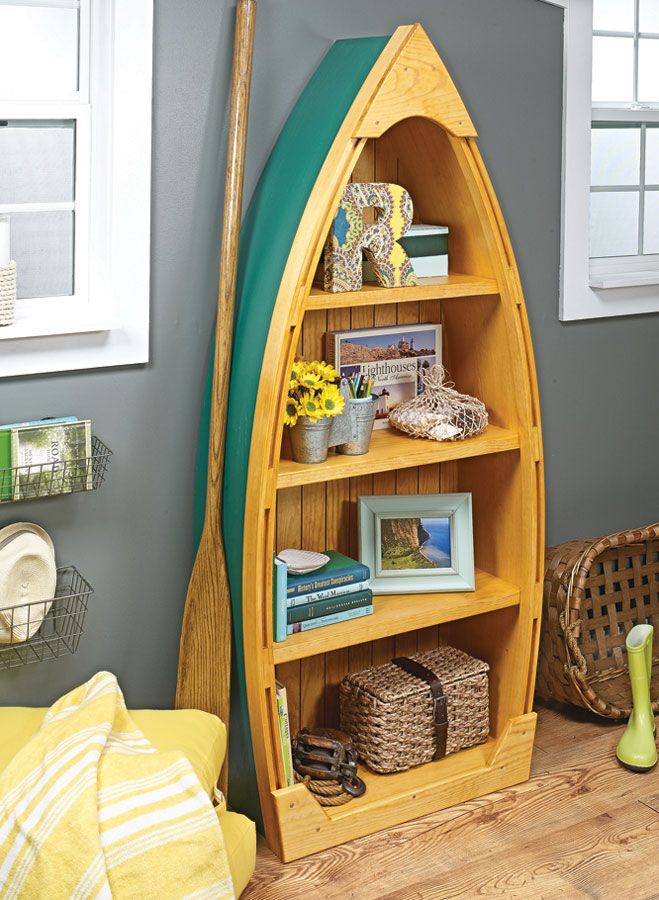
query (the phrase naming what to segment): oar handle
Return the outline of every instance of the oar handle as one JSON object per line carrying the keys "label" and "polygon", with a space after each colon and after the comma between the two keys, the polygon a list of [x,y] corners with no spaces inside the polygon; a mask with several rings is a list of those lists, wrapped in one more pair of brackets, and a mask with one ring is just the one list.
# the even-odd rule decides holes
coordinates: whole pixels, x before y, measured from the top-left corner
{"label": "oar handle", "polygon": [[215,345],[215,359],[212,394],[208,481],[207,486],[206,518],[211,517],[216,521],[220,520],[222,498],[221,493],[224,459],[227,411],[234,315],[234,302],[244,178],[245,152],[252,68],[254,32],[256,15],[256,0],[237,0],[236,13],[225,183],[225,194],[220,256],[220,268]]}

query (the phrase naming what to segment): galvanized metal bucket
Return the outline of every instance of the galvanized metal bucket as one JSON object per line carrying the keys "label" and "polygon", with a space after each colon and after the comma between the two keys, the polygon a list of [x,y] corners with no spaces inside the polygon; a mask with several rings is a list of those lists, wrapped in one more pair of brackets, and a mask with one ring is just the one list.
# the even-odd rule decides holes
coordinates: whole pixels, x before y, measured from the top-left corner
{"label": "galvanized metal bucket", "polygon": [[331,420],[327,418],[312,420],[305,416],[299,418],[294,426],[290,428],[290,436],[293,460],[300,463],[311,464],[322,463],[327,459]]}
{"label": "galvanized metal bucket", "polygon": [[368,453],[376,413],[377,401],[375,397],[371,396],[366,398],[352,398],[348,399],[347,413],[351,422],[352,431],[351,440],[336,446],[336,452],[345,455],[362,455]]}

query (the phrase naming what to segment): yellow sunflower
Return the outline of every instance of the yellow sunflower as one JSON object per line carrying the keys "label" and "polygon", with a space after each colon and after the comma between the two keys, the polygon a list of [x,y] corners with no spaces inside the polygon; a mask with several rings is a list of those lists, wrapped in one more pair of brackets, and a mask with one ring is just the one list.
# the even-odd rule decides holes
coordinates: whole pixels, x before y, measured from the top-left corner
{"label": "yellow sunflower", "polygon": [[326,385],[318,398],[320,406],[323,416],[330,417],[336,416],[343,411],[345,404],[344,398],[336,385]]}
{"label": "yellow sunflower", "polygon": [[311,364],[314,370],[324,382],[333,382],[339,379],[339,374],[332,365],[318,361]]}
{"label": "yellow sunflower", "polygon": [[284,423],[290,426],[295,425],[300,414],[300,407],[295,398],[289,396],[286,400],[284,415]]}
{"label": "yellow sunflower", "polygon": [[318,400],[313,396],[311,395],[304,398],[302,401],[300,413],[302,415],[306,415],[309,419],[314,420],[321,418],[325,415]]}
{"label": "yellow sunflower", "polygon": [[317,374],[308,367],[307,370],[301,373],[299,377],[299,382],[300,386],[308,390],[313,390],[319,386],[322,380],[318,374]]}
{"label": "yellow sunflower", "polygon": [[300,384],[300,378],[303,373],[306,369],[306,363],[299,361],[294,362],[291,370],[290,379],[290,388],[293,389]]}

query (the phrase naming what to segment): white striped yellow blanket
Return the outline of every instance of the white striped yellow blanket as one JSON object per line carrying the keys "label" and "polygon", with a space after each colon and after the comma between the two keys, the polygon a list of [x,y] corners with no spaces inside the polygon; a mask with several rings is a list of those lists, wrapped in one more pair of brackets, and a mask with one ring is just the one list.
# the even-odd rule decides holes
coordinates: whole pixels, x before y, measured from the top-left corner
{"label": "white striped yellow blanket", "polygon": [[192,898],[199,900],[234,897],[221,829],[209,799],[186,758],[180,752],[158,752],[132,722],[114,675],[103,671],[53,704],[39,730],[0,775],[0,897],[4,900],[36,900],[129,898],[133,900]]}

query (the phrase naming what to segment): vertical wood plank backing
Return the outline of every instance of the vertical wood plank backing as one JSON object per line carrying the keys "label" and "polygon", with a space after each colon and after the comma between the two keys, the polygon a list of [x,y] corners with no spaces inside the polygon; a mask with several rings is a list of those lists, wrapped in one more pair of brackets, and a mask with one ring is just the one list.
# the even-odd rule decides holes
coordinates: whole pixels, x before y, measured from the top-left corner
{"label": "vertical wood plank backing", "polygon": [[[301,727],[312,727],[324,724],[325,712],[325,657],[321,655],[302,659],[300,669],[300,715]],[[326,528],[327,487],[325,483],[303,486],[302,491],[301,524],[301,548],[320,551],[327,549]],[[301,340],[301,356],[307,361],[323,359],[325,335],[327,331],[327,313],[323,311],[311,311],[304,317]]]}
{"label": "vertical wood plank backing", "polygon": [[440,477],[440,493],[454,493],[459,491],[459,461],[450,461],[445,463],[441,466]]}
{"label": "vertical wood plank backing", "polygon": [[[396,646],[394,637],[388,637],[372,642],[372,665],[380,665],[385,663],[392,659],[396,654]],[[376,495],[392,495],[396,493],[396,473],[392,471],[379,473],[373,476],[373,493]],[[395,318],[396,312],[394,307],[391,319]],[[391,309],[387,304],[386,310]]]}
{"label": "vertical wood plank backing", "polygon": [[378,139],[376,145],[374,180],[380,182],[398,183],[399,174],[398,169],[399,164],[398,155],[395,149],[389,142]]}
{"label": "vertical wood plank backing", "polygon": [[[350,480],[350,545],[349,555],[356,559],[359,555],[357,536],[357,497],[361,495],[371,495],[373,491],[373,476],[367,476]],[[369,140],[353,171],[352,182],[370,182],[376,180],[376,160],[378,153],[375,140]],[[371,665],[372,655],[372,646],[370,642],[352,647],[347,651],[349,671],[357,671]],[[351,329],[372,328],[375,323],[375,312],[372,306],[354,307],[350,312],[350,325]],[[368,225],[375,220],[375,210],[365,210],[364,220]]]}
{"label": "vertical wood plank backing", "polygon": [[[396,473],[396,494],[401,495],[419,493],[419,468],[415,468],[399,470]],[[396,636],[394,640],[396,656],[412,656],[418,651],[418,632],[408,632]],[[410,304],[400,304],[398,311],[398,324],[419,323],[419,303]]]}
{"label": "vertical wood plank backing", "polygon": [[490,277],[495,274],[494,264],[484,225],[470,196],[470,186],[466,184],[447,132],[425,119],[410,118],[394,126],[378,140],[378,153],[389,152],[399,157],[398,182],[407,189],[414,200],[416,214],[421,222],[448,225],[450,232],[450,266],[453,271],[460,271]]}
{"label": "vertical wood plank backing", "polygon": [[[507,326],[502,306],[496,297],[474,297],[458,311],[456,304],[444,303],[443,321],[451,356],[450,374],[459,391],[476,396],[484,402],[488,410],[490,423],[515,429],[519,422],[517,404],[511,400],[516,394],[510,386],[514,376]],[[476,358],[479,364],[473,364]]]}
{"label": "vertical wood plank backing", "polygon": [[[438,626],[434,626],[417,631],[417,648],[419,652],[430,650],[435,648],[438,646],[439,638],[439,633]],[[438,602],[441,602],[441,598],[438,597]]]}
{"label": "vertical wood plank backing", "polygon": [[[326,547],[348,555],[350,551],[350,491],[348,479],[338,480],[327,483],[327,515]],[[347,649],[342,649],[325,654],[325,724],[336,727],[339,725],[339,683],[348,670],[349,656]],[[327,319],[328,331],[344,330],[350,328],[350,311],[346,309],[328,310]]]}
{"label": "vertical wood plank backing", "polygon": [[[375,175],[376,143],[374,139],[368,139],[366,144],[358,161],[355,166],[350,180],[354,183],[368,183],[376,180]],[[375,221],[376,211],[372,208],[368,208],[364,210],[363,218],[366,225],[371,224]]]}
{"label": "vertical wood plank backing", "polygon": [[[419,493],[419,468],[397,470],[396,477],[396,493],[400,495]],[[409,656],[417,653],[417,632],[409,632],[395,637],[395,648],[397,656]],[[399,304],[397,316],[397,321],[399,325],[419,323],[419,303]]]}
{"label": "vertical wood plank backing", "polygon": [[[318,655],[301,660],[300,674],[301,682],[300,718],[302,727],[307,726],[311,727],[324,724],[325,714],[325,655]],[[307,485],[303,487],[302,513],[302,548],[322,551],[327,547],[326,534],[326,485],[323,483],[315,485]]]}
{"label": "vertical wood plank backing", "polygon": [[[396,493],[401,495],[418,493],[419,485],[419,468],[397,470],[396,477]],[[416,654],[418,647],[417,632],[409,632],[395,637],[395,650],[397,656],[408,656]],[[397,321],[399,325],[419,323],[419,303],[410,303],[408,304],[400,304],[398,308]]]}
{"label": "vertical wood plank backing", "polygon": [[[433,494],[441,492],[440,482],[441,472],[445,464],[442,466],[436,464],[419,467],[418,472],[418,489],[420,494]],[[432,649],[438,646],[439,634],[438,626],[434,626],[422,630],[418,632],[418,650],[421,651]]]}
{"label": "vertical wood plank backing", "polygon": [[[373,495],[373,475],[350,479],[350,495],[351,499],[350,510],[350,556],[356,559],[359,555],[357,515],[358,509],[358,497]],[[371,666],[372,656],[372,643],[365,643],[349,648],[349,665],[350,671],[357,671]]]}
{"label": "vertical wood plank backing", "polygon": [[515,679],[516,666],[515,651],[519,636],[519,610],[515,608],[486,614],[479,618],[478,627],[474,627],[473,621],[467,620],[450,623],[441,627],[443,641],[489,663],[490,667],[489,678],[490,726],[492,735],[499,736],[511,717],[511,710],[517,703],[515,687],[525,684],[525,680],[520,673]]}
{"label": "vertical wood plank backing", "polygon": [[[302,492],[301,488],[290,488],[278,492],[277,496],[276,519],[276,551],[301,545],[301,522]],[[293,661],[277,667],[276,676],[286,687],[291,732],[296,733],[300,726],[300,661]]]}

